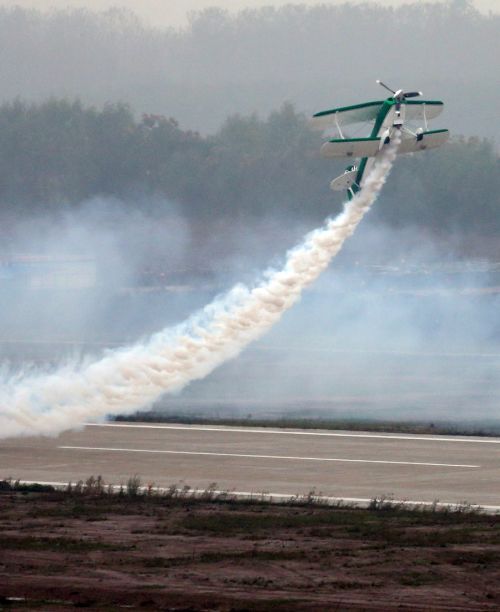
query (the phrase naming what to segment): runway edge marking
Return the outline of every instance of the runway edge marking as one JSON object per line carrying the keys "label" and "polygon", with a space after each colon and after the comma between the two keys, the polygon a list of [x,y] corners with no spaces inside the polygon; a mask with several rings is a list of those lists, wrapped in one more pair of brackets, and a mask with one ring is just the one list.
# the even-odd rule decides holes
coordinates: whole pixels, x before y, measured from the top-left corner
{"label": "runway edge marking", "polygon": [[182,425],[163,425],[108,423],[85,423],[85,427],[111,427],[129,429],[150,429],[196,431],[257,434],[280,435],[317,436],[331,437],[364,438],[417,441],[445,442],[458,443],[467,443],[500,444],[500,439],[487,439],[433,436],[420,436],[419,434],[409,435],[403,435],[360,433],[350,433],[315,431],[292,431],[269,429],[239,428],[225,427],[198,426]]}
{"label": "runway edge marking", "polygon": [[202,451],[178,451],[159,449],[138,449],[103,447],[93,447],[71,446],[64,445],[57,448],[64,450],[94,451],[111,452],[122,452],[152,454],[164,454],[177,455],[200,456],[227,457],[280,460],[312,461],[323,462],[364,463],[375,464],[404,465],[414,466],[435,467],[466,468],[471,469],[480,468],[480,465],[421,462],[396,461],[392,460],[375,460],[321,457],[278,456],[231,453],[221,453]]}

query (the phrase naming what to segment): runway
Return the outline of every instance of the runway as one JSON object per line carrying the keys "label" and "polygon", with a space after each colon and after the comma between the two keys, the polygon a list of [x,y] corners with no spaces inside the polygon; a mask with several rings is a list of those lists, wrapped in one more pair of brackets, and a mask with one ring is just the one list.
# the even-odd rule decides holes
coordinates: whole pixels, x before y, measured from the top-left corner
{"label": "runway", "polygon": [[332,431],[268,429],[187,425],[110,423],[99,425],[88,425],[82,431],[66,433],[56,438],[25,438],[0,441],[0,479],[9,477],[29,481],[63,483],[85,480],[90,476],[102,475],[106,481],[115,484],[125,483],[130,476],[139,475],[143,484],[152,483],[163,488],[176,483],[202,489],[213,484],[219,489],[282,495],[307,494],[313,490],[318,494],[345,499],[367,500],[382,496],[418,502],[468,503],[500,507],[500,438],[405,435]]}

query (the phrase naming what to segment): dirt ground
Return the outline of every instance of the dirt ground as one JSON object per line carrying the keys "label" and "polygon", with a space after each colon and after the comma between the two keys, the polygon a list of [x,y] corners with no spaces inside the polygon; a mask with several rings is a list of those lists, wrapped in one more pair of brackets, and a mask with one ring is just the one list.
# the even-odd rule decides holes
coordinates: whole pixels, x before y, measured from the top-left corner
{"label": "dirt ground", "polygon": [[189,611],[382,610],[498,610],[500,606],[500,518],[467,511],[410,511],[379,504],[370,509],[262,505],[231,501],[197,500],[144,495],[15,491],[7,489],[0,492],[0,611],[33,609],[58,612],[78,607],[96,610],[141,609]]}

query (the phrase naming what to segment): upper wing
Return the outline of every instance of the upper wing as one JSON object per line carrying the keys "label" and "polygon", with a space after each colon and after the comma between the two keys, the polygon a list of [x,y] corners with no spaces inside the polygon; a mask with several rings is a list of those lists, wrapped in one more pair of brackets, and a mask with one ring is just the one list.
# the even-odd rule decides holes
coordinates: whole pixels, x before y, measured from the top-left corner
{"label": "upper wing", "polygon": [[433,119],[439,115],[442,112],[444,105],[442,101],[432,100],[407,100],[405,103],[405,120],[413,120],[424,121],[424,112],[427,120]]}
{"label": "upper wing", "polygon": [[378,114],[380,108],[384,101],[374,101],[351,106],[337,108],[316,113],[311,120],[311,128],[323,131],[335,125],[336,125],[336,119],[341,127],[356,123],[361,123],[366,121],[375,120]]}

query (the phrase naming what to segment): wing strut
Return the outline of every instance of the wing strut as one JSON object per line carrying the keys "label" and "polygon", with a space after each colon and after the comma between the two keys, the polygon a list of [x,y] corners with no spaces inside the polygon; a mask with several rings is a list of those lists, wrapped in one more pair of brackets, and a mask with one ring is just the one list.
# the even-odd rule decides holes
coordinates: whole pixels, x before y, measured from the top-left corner
{"label": "wing strut", "polygon": [[345,138],[342,132],[340,125],[338,121],[338,113],[336,112],[334,116],[335,118],[336,127],[337,127],[340,136],[343,140]]}

